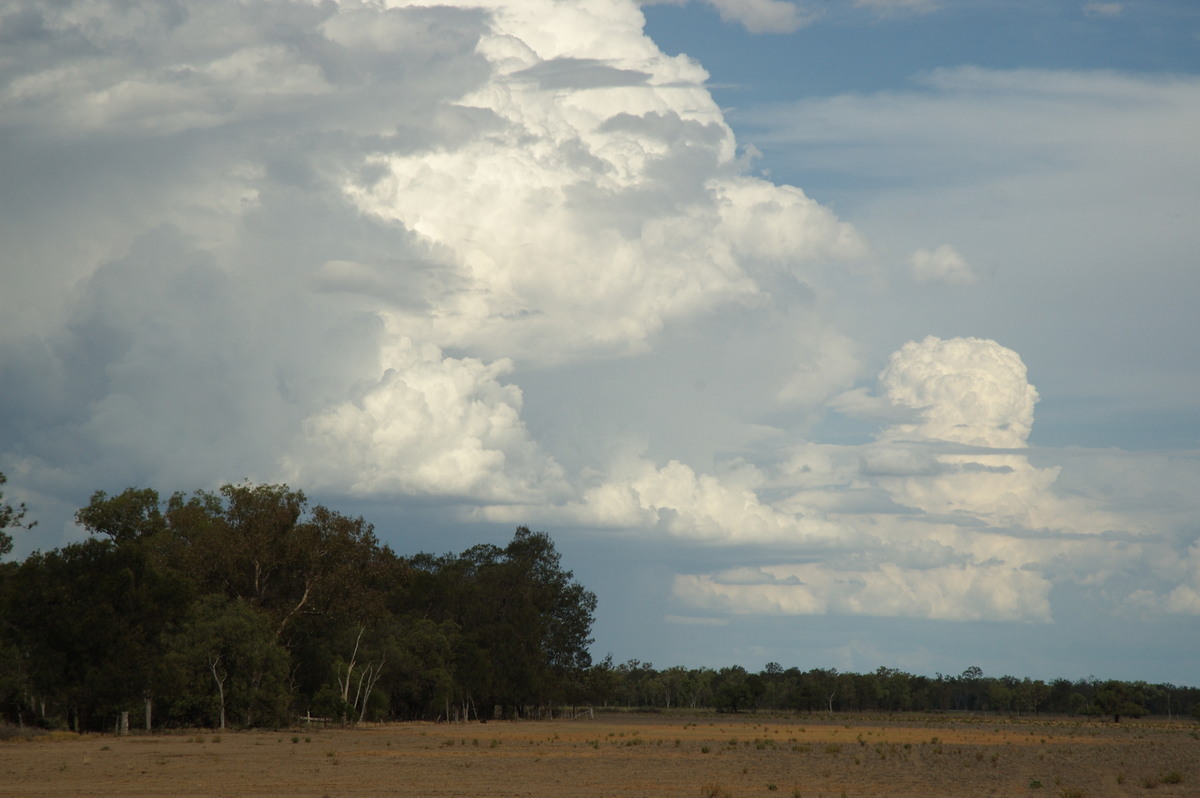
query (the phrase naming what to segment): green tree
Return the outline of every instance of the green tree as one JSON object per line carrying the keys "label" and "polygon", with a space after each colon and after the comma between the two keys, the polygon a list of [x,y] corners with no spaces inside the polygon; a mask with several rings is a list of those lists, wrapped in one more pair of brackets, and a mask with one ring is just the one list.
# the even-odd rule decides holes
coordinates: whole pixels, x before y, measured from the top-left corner
{"label": "green tree", "polygon": [[[20,528],[31,529],[36,525],[36,521],[25,524],[23,520],[27,512],[27,507],[23,502],[15,507],[4,501],[4,493],[0,490],[0,558],[12,551],[13,538],[4,530],[14,528]],[[7,477],[0,471],[0,487],[7,483]]]}
{"label": "green tree", "polygon": [[64,714],[72,728],[83,729],[109,723],[117,712],[141,705],[152,692],[160,673],[159,653],[163,636],[184,613],[188,595],[176,581],[154,569],[141,546],[118,546],[109,541],[92,539],[48,553],[31,555],[9,576],[5,611],[16,630],[13,636],[19,652],[30,666],[28,687],[45,719],[47,706]]}
{"label": "green tree", "polygon": [[379,545],[372,526],[360,517],[351,518],[319,505],[309,510],[305,495],[284,485],[238,484],[224,485],[217,494],[200,490],[190,497],[178,493],[170,499],[165,517],[171,533],[157,541],[164,562],[195,583],[200,593],[221,593],[262,609],[274,619],[276,636],[287,645],[293,642],[292,629],[304,613],[337,614],[360,624],[362,616],[380,612],[383,603],[380,571],[395,555]]}
{"label": "green tree", "polygon": [[1146,714],[1144,704],[1144,697],[1135,684],[1111,680],[1104,683],[1095,695],[1095,704],[1106,714],[1111,714],[1115,722],[1119,722],[1122,716],[1140,717]]}
{"label": "green tree", "polygon": [[576,699],[583,691],[583,672],[590,664],[590,633],[596,602],[595,595],[574,580],[572,571],[562,569],[561,558],[548,535],[521,526],[505,549],[488,544],[473,547],[457,557],[415,559],[412,611],[442,620],[452,620],[463,630],[454,668],[468,701],[476,701],[485,719],[495,705],[506,715],[523,714],[529,706]]}
{"label": "green tree", "polygon": [[753,700],[746,670],[740,666],[731,666],[719,670],[716,677],[715,698],[718,707],[737,712],[745,707]]}
{"label": "green tree", "polygon": [[111,498],[103,491],[96,491],[92,496],[88,506],[76,512],[76,522],[93,534],[104,534],[118,544],[132,542],[161,532],[166,529],[166,519],[161,510],[161,504],[158,493],[152,489],[137,489],[132,487]]}
{"label": "green tree", "polygon": [[195,603],[181,629],[166,642],[173,700],[169,710],[175,721],[185,723],[202,723],[222,729],[232,722],[243,727],[280,724],[285,720],[290,702],[288,653],[276,642],[272,619],[264,612],[239,599],[231,599],[219,594],[209,594]]}

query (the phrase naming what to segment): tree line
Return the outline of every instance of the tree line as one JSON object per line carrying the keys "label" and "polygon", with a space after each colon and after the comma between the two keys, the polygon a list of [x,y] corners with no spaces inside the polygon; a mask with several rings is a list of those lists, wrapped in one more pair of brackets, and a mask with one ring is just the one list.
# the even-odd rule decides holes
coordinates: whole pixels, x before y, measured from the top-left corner
{"label": "tree line", "polygon": [[[480,720],[521,717],[579,706],[652,710],[780,711],[807,713],[949,711],[993,713],[1200,717],[1200,690],[1190,687],[1097,679],[1055,680],[985,676],[979,668],[931,677],[884,667],[864,674],[769,664],[759,673],[741,667],[656,669],[649,662],[592,661],[589,652],[596,597],[573,578],[548,535],[520,526],[507,546],[477,545],[459,554],[401,556],[379,542],[370,523],[309,502],[303,493],[285,486],[242,483],[162,499],[155,490],[131,488],[114,497],[98,491],[76,517],[89,539],[0,566],[0,718],[7,723],[87,730],[111,729],[123,714],[146,728],[282,726],[309,717],[349,724],[369,720]],[[0,555],[12,549],[4,529],[27,525],[25,506],[11,507],[0,492]]]}
{"label": "tree line", "polygon": [[521,526],[506,546],[478,545],[456,555],[401,557],[379,542],[370,523],[310,504],[303,493],[285,486],[243,483],[161,499],[155,490],[132,488],[112,497],[98,491],[75,518],[91,535],[84,541],[0,565],[0,713],[7,722],[84,730],[111,728],[123,713],[145,726],[279,726],[305,716],[350,723],[364,720],[510,717],[581,699],[596,598],[564,569],[550,536]]}
{"label": "tree line", "polygon": [[1138,717],[1149,714],[1173,717],[1200,717],[1200,689],[1178,685],[1090,678],[1042,680],[1009,676],[987,676],[976,666],[956,675],[918,675],[883,666],[869,673],[840,672],[834,668],[803,670],[770,662],[757,674],[740,666],[689,669],[677,666],[661,670],[635,659],[618,665],[609,657],[588,669],[589,697],[602,705],[643,709],[704,708],[725,711],[782,711],[804,713],[873,712],[958,712],[1037,715],[1046,714],[1085,716]]}

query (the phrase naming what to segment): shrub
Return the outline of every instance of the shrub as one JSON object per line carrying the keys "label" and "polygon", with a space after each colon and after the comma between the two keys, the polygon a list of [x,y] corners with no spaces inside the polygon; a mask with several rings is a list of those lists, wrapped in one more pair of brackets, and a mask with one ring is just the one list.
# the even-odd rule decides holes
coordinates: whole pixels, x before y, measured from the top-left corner
{"label": "shrub", "polygon": [[732,798],[732,793],[720,783],[716,782],[707,782],[701,788],[701,794],[702,798]]}

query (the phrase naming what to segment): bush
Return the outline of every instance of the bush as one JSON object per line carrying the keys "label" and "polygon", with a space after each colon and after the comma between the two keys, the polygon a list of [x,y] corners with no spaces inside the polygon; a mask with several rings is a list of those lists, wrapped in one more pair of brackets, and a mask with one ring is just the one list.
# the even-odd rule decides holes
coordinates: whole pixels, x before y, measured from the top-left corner
{"label": "bush", "polygon": [[24,727],[15,726],[7,723],[0,723],[0,741],[4,741],[16,739],[31,739],[34,735],[34,730]]}
{"label": "bush", "polygon": [[702,798],[732,798],[732,793],[720,783],[716,782],[707,782],[701,788],[701,794]]}

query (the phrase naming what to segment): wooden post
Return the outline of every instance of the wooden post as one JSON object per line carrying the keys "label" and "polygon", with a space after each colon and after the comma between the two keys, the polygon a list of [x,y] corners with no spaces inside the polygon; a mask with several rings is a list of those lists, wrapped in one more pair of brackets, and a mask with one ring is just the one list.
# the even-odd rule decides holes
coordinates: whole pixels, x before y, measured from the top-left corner
{"label": "wooden post", "polygon": [[127,736],[129,732],[129,711],[121,711],[120,716],[119,727],[118,732],[119,736]]}

